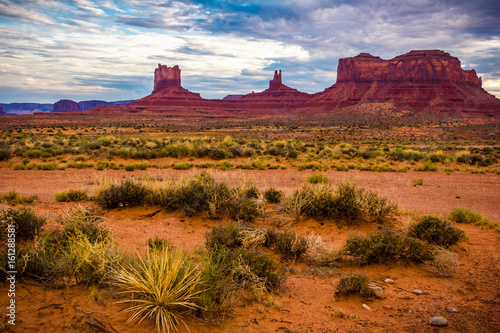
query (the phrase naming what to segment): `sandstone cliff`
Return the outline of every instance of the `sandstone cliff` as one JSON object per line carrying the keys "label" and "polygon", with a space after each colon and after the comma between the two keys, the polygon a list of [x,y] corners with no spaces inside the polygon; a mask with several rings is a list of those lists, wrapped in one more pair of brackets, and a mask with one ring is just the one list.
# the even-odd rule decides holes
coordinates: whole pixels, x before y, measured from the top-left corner
{"label": "sandstone cliff", "polygon": [[383,102],[391,103],[401,109],[430,112],[443,112],[451,114],[465,113],[491,116],[500,112],[500,100],[489,94],[481,88],[482,82],[474,70],[463,70],[458,59],[445,52],[438,50],[413,51],[389,60],[384,60],[366,53],[350,58],[340,59],[337,72],[337,83],[324,91],[316,94],[307,104],[312,105],[328,105],[327,109],[340,108],[360,103]]}

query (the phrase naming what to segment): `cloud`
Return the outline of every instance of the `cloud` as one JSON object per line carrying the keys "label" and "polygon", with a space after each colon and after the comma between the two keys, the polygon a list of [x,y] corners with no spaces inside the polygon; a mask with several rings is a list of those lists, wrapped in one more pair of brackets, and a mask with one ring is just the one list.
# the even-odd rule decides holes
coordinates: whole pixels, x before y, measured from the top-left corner
{"label": "cloud", "polygon": [[[484,87],[498,94],[500,41],[500,2],[484,0],[473,2],[465,0],[259,0],[241,1],[201,0],[94,0],[0,0],[0,56],[2,81],[24,92],[30,89],[77,100],[88,99],[93,92],[96,98],[111,100],[137,98],[151,93],[154,69],[158,63],[181,66],[183,86],[210,98],[221,97],[230,93],[242,93],[266,89],[274,69],[282,69],[284,83],[305,92],[320,91],[334,84],[338,59],[366,52],[388,59],[415,49],[441,49],[459,58],[465,69],[475,68],[483,77]],[[4,90],[0,90],[0,101],[14,98]],[[26,98],[43,95],[26,94]]]}

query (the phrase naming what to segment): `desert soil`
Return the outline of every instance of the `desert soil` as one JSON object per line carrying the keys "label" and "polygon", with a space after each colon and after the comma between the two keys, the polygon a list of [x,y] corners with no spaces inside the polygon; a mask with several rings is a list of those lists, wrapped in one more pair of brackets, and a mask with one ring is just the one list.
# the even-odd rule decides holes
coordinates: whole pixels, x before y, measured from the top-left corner
{"label": "desert soil", "polygon": [[[288,269],[287,280],[277,293],[259,301],[252,300],[248,294],[243,296],[234,312],[223,323],[209,325],[198,319],[186,317],[185,321],[191,332],[500,332],[500,234],[489,228],[472,225],[456,225],[467,233],[468,239],[451,248],[459,256],[459,271],[451,278],[439,278],[426,271],[422,265],[400,262],[359,267],[345,264],[333,270],[314,274],[305,263],[286,263]],[[464,206],[483,213],[492,220],[500,220],[500,176],[490,174],[454,174],[411,172],[404,173],[350,172],[330,171],[325,172],[331,184],[341,180],[356,180],[358,184],[385,196],[403,209],[414,212],[414,215],[401,215],[384,228],[398,229],[415,217],[427,214],[446,216],[455,206]],[[58,290],[46,289],[33,280],[18,281],[16,292],[17,326],[6,324],[7,285],[4,281],[0,289],[0,331],[13,332],[153,332],[152,323],[126,324],[128,316],[116,302],[115,291],[105,288],[101,290],[101,298],[95,302],[86,286],[72,286]],[[124,177],[149,178],[158,176],[165,179],[190,175],[198,171],[153,170],[128,172],[124,171],[69,170],[55,171],[17,171],[0,169],[0,194],[14,189],[22,195],[37,194],[40,200],[31,205],[37,213],[48,217],[48,228],[53,227],[64,210],[79,204],[55,202],[54,193],[79,188],[94,192],[96,179],[104,177],[120,180]],[[184,216],[181,212],[165,213],[158,206],[106,211],[106,226],[112,230],[119,245],[132,250],[145,251],[147,238],[157,236],[166,238],[174,243],[191,251],[203,246],[205,233],[209,227],[224,222],[209,219],[202,214],[194,217]],[[350,234],[375,231],[378,225],[338,225],[332,221],[296,220],[278,213],[278,206],[268,205],[265,217],[254,223],[258,226],[288,228],[303,234],[315,233],[338,249]],[[245,180],[250,180],[262,190],[272,187],[290,192],[303,184],[311,172],[291,170],[243,171],[211,171],[216,179],[234,186]],[[385,289],[381,299],[365,299],[359,296],[331,295],[339,272],[363,272],[370,276],[375,284]],[[435,316],[444,316],[450,325],[443,328],[431,326],[428,321]],[[424,186],[413,186],[413,179],[424,179]],[[457,313],[447,312],[448,306],[458,309]],[[411,292],[415,289],[423,290],[423,294],[417,295]],[[179,325],[179,332],[188,332],[185,326]],[[388,278],[393,279],[394,283],[383,282]],[[363,309],[362,304],[368,305],[371,310]]]}

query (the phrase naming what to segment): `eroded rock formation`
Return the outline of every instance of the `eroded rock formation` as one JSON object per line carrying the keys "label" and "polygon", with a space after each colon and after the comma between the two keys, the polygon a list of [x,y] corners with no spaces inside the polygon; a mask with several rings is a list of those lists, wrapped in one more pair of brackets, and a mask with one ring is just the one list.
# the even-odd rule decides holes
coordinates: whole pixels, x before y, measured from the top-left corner
{"label": "eroded rock formation", "polygon": [[482,81],[477,76],[475,70],[463,70],[458,59],[445,52],[438,50],[423,50],[421,51],[412,51],[389,60],[384,60],[379,57],[375,57],[367,53],[362,53],[357,56],[348,58],[340,59],[337,74],[337,82],[412,82],[416,83],[423,82],[441,82],[462,83],[477,87],[481,87]]}
{"label": "eroded rock formation", "polygon": [[169,67],[165,65],[158,64],[158,68],[155,69],[154,76],[154,89],[153,93],[158,92],[165,89],[174,88],[181,88],[181,71],[178,65],[173,67]]}
{"label": "eroded rock formation", "polygon": [[339,60],[337,75],[337,83],[324,91],[316,94],[307,104],[312,105],[327,105],[331,108],[340,108],[361,103],[383,102],[390,103],[401,109],[430,112],[445,112],[451,114],[465,113],[491,116],[500,112],[500,101],[480,87],[483,83],[474,70],[463,70],[458,59],[445,52],[438,50],[424,50],[422,51],[412,51],[389,60],[384,60],[366,53],[353,57]]}
{"label": "eroded rock formation", "polygon": [[[163,113],[170,116],[177,116],[232,117],[243,117],[255,115],[269,116],[292,113],[299,114],[332,113],[357,104],[382,103],[396,109],[415,113],[420,112],[443,113],[452,116],[477,116],[496,117],[500,116],[500,100],[489,94],[481,87],[482,83],[474,70],[463,70],[458,59],[445,52],[439,50],[415,51],[387,60],[364,53],[354,57],[339,60],[336,83],[322,92],[313,95],[301,92],[283,84],[281,70],[275,70],[273,79],[269,81],[269,88],[261,92],[242,95],[230,95],[221,100],[207,100],[181,86],[180,67],[170,67],[159,64],[154,73],[154,90],[152,94],[128,105],[120,110],[128,112],[140,112]],[[112,112],[119,112],[115,107]]]}
{"label": "eroded rock formation", "polygon": [[65,99],[62,99],[55,103],[53,108],[53,112],[65,112],[76,111],[80,111],[80,108],[78,103],[74,101]]}

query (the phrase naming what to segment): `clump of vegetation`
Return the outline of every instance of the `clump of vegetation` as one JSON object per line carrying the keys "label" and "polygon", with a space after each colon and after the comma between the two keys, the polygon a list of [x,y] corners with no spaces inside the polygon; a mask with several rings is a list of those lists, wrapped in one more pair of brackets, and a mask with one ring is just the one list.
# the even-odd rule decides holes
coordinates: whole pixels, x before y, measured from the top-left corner
{"label": "clump of vegetation", "polygon": [[160,237],[156,236],[153,238],[149,238],[147,241],[147,247],[153,250],[161,250],[164,248],[168,248],[171,246],[168,240],[163,238],[158,238]]}
{"label": "clump of vegetation", "polygon": [[307,238],[298,235],[293,231],[285,231],[281,232],[275,231],[268,231],[265,246],[274,248],[277,253],[281,254],[283,259],[291,259],[296,260],[303,256],[308,249],[308,245]]}
{"label": "clump of vegetation", "polygon": [[216,226],[211,227],[211,229],[205,233],[205,242],[206,248],[212,251],[215,250],[219,250],[224,248],[233,249],[241,247],[243,243],[240,234],[242,230],[238,224],[232,224]]}
{"label": "clump of vegetation", "polygon": [[352,235],[347,239],[342,251],[345,254],[352,256],[355,262],[361,265],[372,263],[380,263],[400,259],[406,259],[419,262],[433,259],[433,246],[421,240],[400,234],[388,230],[376,233],[370,233],[365,236],[357,235]]}
{"label": "clump of vegetation", "polygon": [[483,215],[477,213],[468,208],[462,207],[455,207],[450,214],[449,219],[452,221],[459,223],[473,223],[481,225],[489,223],[489,220]]}
{"label": "clump of vegetation", "polygon": [[116,208],[121,206],[128,207],[140,206],[146,202],[146,197],[148,193],[147,189],[143,185],[130,180],[126,180],[117,185],[112,185],[107,188],[100,191],[97,195],[95,200],[101,207],[111,209]]}
{"label": "clump of vegetation", "polygon": [[15,225],[16,237],[18,239],[27,239],[25,240],[33,239],[40,231],[43,226],[46,222],[45,218],[37,216],[33,210],[29,208],[23,208],[17,209],[8,208],[10,209],[0,210],[0,230],[2,235],[6,236],[8,227],[12,225]]}
{"label": "clump of vegetation", "polygon": [[231,192],[228,186],[223,183],[218,183],[211,177],[204,172],[190,180],[179,184],[175,184],[155,190],[149,196],[148,203],[155,205],[160,205],[168,209],[173,210],[181,209],[188,215],[196,214],[203,211],[208,211],[210,216],[215,216],[225,208],[226,203],[231,196]]}
{"label": "clump of vegetation", "polygon": [[303,214],[315,218],[321,217],[346,221],[353,221],[382,222],[387,218],[388,214],[394,211],[395,207],[385,198],[379,196],[375,193],[358,187],[355,183],[338,183],[335,189],[327,185],[314,186],[306,185],[295,191],[291,197],[286,198],[284,205],[285,210],[295,215]]}
{"label": "clump of vegetation", "polygon": [[228,217],[237,221],[244,222],[252,222],[254,219],[263,215],[263,209],[264,209],[262,200],[251,198],[244,194],[240,192],[235,194],[231,199],[227,201],[226,205],[227,213]]}
{"label": "clump of vegetation", "polygon": [[308,248],[307,259],[310,262],[316,265],[323,266],[328,266],[332,267],[335,266],[340,257],[339,251],[327,245],[319,235],[311,234],[307,239]]}
{"label": "clump of vegetation", "polygon": [[280,202],[284,195],[283,191],[277,190],[273,188],[270,188],[264,192],[264,197],[268,202],[273,203],[278,203]]}
{"label": "clump of vegetation", "polygon": [[73,202],[84,201],[89,199],[87,192],[83,190],[77,189],[73,190],[69,190],[68,192],[59,193],[55,193],[55,197],[57,202]]}
{"label": "clump of vegetation", "polygon": [[413,186],[422,186],[424,182],[425,181],[421,178],[417,179],[414,179],[413,182]]}
{"label": "clump of vegetation", "polygon": [[34,202],[37,198],[37,195],[22,196],[18,194],[15,190],[12,190],[7,193],[3,195],[0,196],[0,202],[6,202],[12,204],[17,204],[15,203],[24,204],[30,204]]}
{"label": "clump of vegetation", "polygon": [[130,305],[125,311],[132,313],[127,323],[137,320],[141,321],[149,319],[153,321],[157,331],[163,332],[175,329],[181,319],[180,315],[187,310],[196,310],[200,308],[196,301],[197,296],[202,292],[200,288],[201,282],[201,272],[186,254],[177,250],[170,250],[165,247],[156,251],[150,251],[146,258],[139,257],[136,261],[130,264],[121,266],[113,272],[113,284],[121,289],[120,293],[130,296],[126,299],[119,301]]}
{"label": "clump of vegetation", "polygon": [[20,260],[21,274],[30,276],[40,281],[46,286],[57,288],[73,283],[98,284],[105,280],[109,272],[120,260],[120,256],[112,241],[111,233],[100,225],[102,218],[94,209],[80,207],[67,212],[62,220],[63,226],[63,231],[52,231],[44,234],[39,237],[33,246],[28,246],[20,252]]}
{"label": "clump of vegetation", "polygon": [[458,268],[458,264],[457,255],[450,251],[443,248],[437,248],[434,254],[434,259],[430,260],[424,262],[424,267],[430,272],[439,277],[449,277],[453,275],[457,272]]}
{"label": "clump of vegetation", "polygon": [[349,294],[358,293],[365,297],[376,297],[375,292],[370,286],[370,281],[369,277],[365,274],[353,273],[355,274],[347,274],[342,276],[335,284],[335,290],[340,294],[351,295]]}
{"label": "clump of vegetation", "polygon": [[323,184],[328,182],[328,178],[323,174],[313,174],[307,178],[307,182],[314,184]]}
{"label": "clump of vegetation", "polygon": [[435,245],[444,247],[448,247],[455,244],[465,238],[465,233],[463,230],[452,227],[449,222],[444,221],[434,216],[423,216],[418,223],[412,225],[409,231],[409,235]]}

